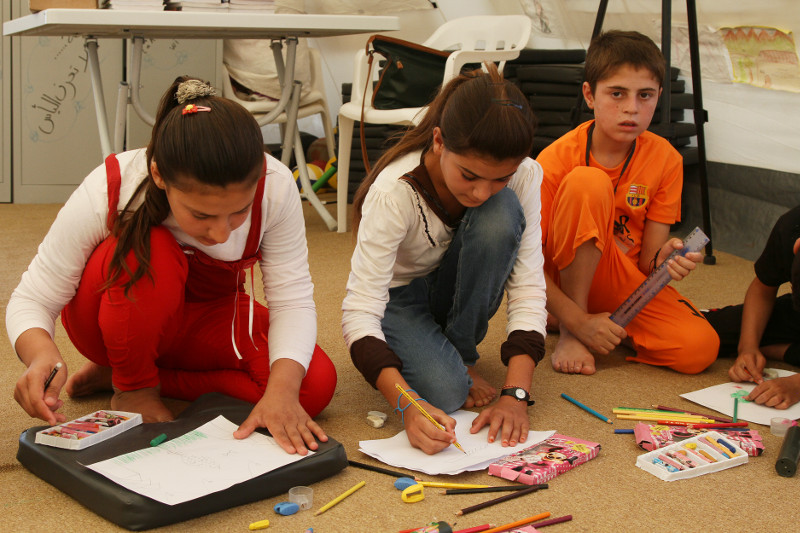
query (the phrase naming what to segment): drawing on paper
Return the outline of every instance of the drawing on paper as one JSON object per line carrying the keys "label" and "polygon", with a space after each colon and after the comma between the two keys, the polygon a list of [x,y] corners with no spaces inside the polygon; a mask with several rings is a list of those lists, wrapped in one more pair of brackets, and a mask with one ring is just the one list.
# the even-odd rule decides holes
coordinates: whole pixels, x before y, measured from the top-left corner
{"label": "drawing on paper", "polygon": [[750,84],[758,87],[796,92],[800,92],[800,65],[792,32],[783,31],[775,28],[747,26],[721,28],[719,32],[727,48],[732,64],[734,82]]}

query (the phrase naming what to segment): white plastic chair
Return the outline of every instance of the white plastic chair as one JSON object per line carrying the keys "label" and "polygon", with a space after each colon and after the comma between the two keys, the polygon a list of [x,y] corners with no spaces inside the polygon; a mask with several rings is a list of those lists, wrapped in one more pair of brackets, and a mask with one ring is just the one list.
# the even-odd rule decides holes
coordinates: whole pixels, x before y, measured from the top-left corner
{"label": "white plastic chair", "polygon": [[[297,118],[303,118],[317,114],[321,115],[322,124],[324,129],[329,158],[335,157],[336,153],[333,128],[325,94],[324,80],[322,76],[321,54],[316,48],[309,48],[309,54],[311,77],[310,81],[311,89],[309,93],[300,99]],[[232,87],[230,78],[227,74],[223,76],[223,96],[235,101],[240,104],[256,116],[264,115],[273,110],[278,102],[266,99],[250,100],[241,98]],[[270,123],[277,124],[285,124],[287,119],[285,111]]]}
{"label": "white plastic chair", "polygon": [[[472,16],[450,20],[438,28],[423,44],[441,50],[454,50],[447,60],[443,77],[443,84],[458,74],[464,65],[470,63],[498,62],[501,72],[506,60],[514,60],[527,44],[531,29],[531,19],[525,15],[509,15],[505,16]],[[367,84],[368,66],[368,56],[363,48],[355,54],[351,101],[342,105],[338,111],[339,144],[337,162],[337,222],[339,232],[345,232],[347,227],[348,180],[354,123],[361,120],[362,106],[364,102],[364,123],[371,124],[417,125],[420,121],[425,108],[407,108],[391,110],[380,110],[372,107],[372,83]],[[377,77],[378,68],[373,67],[373,76]]]}

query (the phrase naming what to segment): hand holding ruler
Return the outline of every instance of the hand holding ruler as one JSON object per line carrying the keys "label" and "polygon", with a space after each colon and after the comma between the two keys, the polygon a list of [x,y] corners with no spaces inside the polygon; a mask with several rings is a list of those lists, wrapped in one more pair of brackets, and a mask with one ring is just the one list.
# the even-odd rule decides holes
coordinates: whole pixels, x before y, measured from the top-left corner
{"label": "hand holding ruler", "polygon": [[624,327],[651,301],[654,296],[672,280],[667,268],[668,261],[677,256],[684,256],[690,252],[700,252],[710,239],[697,226],[683,241],[683,248],[673,251],[645,280],[609,317],[617,325]]}

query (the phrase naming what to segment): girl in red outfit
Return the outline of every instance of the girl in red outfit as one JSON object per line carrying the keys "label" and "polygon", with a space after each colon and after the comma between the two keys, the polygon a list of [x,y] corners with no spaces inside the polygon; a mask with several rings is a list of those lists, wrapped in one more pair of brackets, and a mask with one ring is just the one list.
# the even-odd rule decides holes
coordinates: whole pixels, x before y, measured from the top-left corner
{"label": "girl in red outfit", "polygon": [[[89,175],[64,206],[10,300],[7,315],[9,337],[27,369],[16,385],[15,398],[28,413],[52,424],[64,420],[58,395],[64,384],[70,397],[113,388],[112,409],[142,413],[146,422],[170,420],[174,417],[161,400],[161,395],[190,401],[207,392],[220,392],[257,404],[234,436],[244,438],[258,427],[266,427],[286,452],[303,454],[328,438],[313,418],[330,402],[337,381],[331,359],[316,345],[316,319],[300,201],[290,170],[263,152],[261,131],[250,113],[236,103],[215,96],[213,88],[200,81],[179,77],[162,98],[149,147],[109,157],[104,164]],[[70,376],[53,338],[53,320],[59,311],[72,343],[90,361]],[[254,266],[259,264],[270,311],[245,293],[248,272],[252,290]],[[59,361],[64,365],[46,391],[45,379]]]}

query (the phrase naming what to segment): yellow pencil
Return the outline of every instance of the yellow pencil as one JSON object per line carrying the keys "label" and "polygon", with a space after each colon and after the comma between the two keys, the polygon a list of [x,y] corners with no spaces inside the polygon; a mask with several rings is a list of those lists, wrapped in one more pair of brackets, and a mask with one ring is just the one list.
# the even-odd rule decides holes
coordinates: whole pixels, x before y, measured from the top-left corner
{"label": "yellow pencil", "polygon": [[489,488],[491,485],[473,484],[452,483],[442,482],[422,481],[416,480],[418,484],[426,487],[439,488],[467,489],[474,488]]}
{"label": "yellow pencil", "polygon": [[314,517],[326,511],[340,502],[361,488],[365,485],[365,481],[362,481],[357,484],[333,500],[326,504],[314,513]]}
{"label": "yellow pencil", "polygon": [[[413,405],[431,422],[439,429],[443,431],[447,430],[429,414],[419,403],[406,392],[400,384],[396,383],[396,387],[407,400]],[[461,446],[456,439],[453,443],[453,445],[466,454],[465,450]]]}

